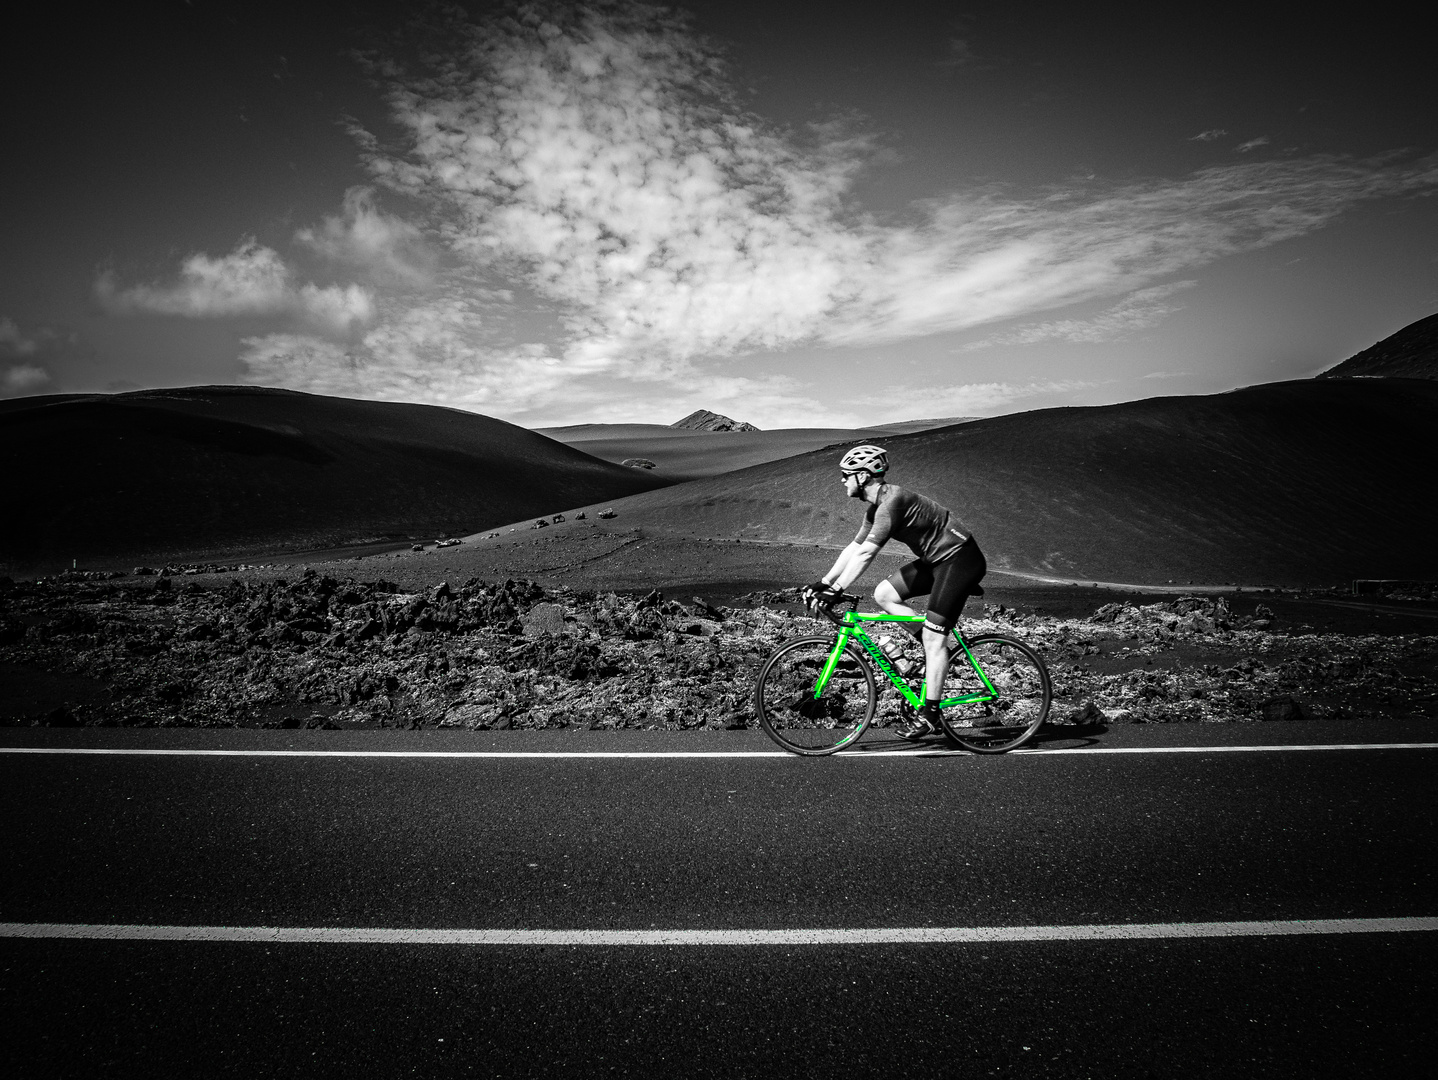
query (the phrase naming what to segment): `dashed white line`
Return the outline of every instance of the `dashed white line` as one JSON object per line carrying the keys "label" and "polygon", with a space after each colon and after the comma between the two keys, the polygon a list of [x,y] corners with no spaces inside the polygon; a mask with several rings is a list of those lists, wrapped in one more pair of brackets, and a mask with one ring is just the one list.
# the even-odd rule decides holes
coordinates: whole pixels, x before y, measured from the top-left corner
{"label": "dashed white line", "polygon": [[1085,925],[933,928],[929,927],[691,930],[477,929],[131,925],[28,923],[0,923],[0,938],[178,942],[231,942],[277,944],[376,944],[474,946],[685,946],[920,945],[1296,936],[1429,932],[1438,931],[1438,917],[1400,917],[1387,918]]}
{"label": "dashed white line", "polygon": [[[706,759],[787,758],[796,757],[782,750],[748,751],[469,751],[262,749],[17,747],[0,747],[0,754],[293,758],[422,758],[445,759]],[[1021,748],[1009,756],[1022,757],[1046,757],[1060,755],[1247,753],[1271,752],[1403,750],[1438,749],[1438,742],[1406,743],[1298,744],[1229,746]],[[833,755],[844,759],[886,760],[943,756],[968,756],[967,751],[937,747],[917,747],[900,750],[851,750]]]}

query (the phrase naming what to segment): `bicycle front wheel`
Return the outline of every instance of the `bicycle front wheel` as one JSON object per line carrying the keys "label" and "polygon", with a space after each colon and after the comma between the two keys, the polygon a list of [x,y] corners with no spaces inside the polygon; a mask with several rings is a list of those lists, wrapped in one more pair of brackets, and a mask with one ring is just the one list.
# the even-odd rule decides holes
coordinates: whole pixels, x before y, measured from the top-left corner
{"label": "bicycle front wheel", "polygon": [[828,755],[854,743],[869,724],[875,712],[877,695],[873,673],[853,645],[846,646],[821,687],[820,682],[838,640],[832,636],[814,636],[791,640],[780,645],[766,660],[760,669],[755,691],[755,708],[764,731],[785,750],[805,756]]}
{"label": "bicycle front wheel", "polygon": [[1000,635],[984,635],[968,641],[969,656],[958,648],[951,657],[943,698],[973,698],[973,702],[944,707],[941,721],[948,737],[960,746],[976,753],[994,754],[1012,750],[1032,738],[1047,717],[1051,702],[1051,682],[1044,662],[1035,651],[1022,642]]}

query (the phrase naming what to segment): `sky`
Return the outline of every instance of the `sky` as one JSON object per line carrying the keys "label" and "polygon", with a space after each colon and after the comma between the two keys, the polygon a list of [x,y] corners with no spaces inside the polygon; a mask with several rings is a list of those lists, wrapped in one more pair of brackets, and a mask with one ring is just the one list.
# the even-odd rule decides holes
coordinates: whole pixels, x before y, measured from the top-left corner
{"label": "sky", "polygon": [[1222,6],[698,1],[678,7],[627,4],[154,1],[39,13],[11,39],[26,44],[6,67],[0,225],[0,397],[227,383],[458,407],[531,427],[594,422],[669,423],[701,407],[766,427],[850,426],[1192,394],[1314,375],[1438,308],[1438,92],[1427,42],[1393,5],[1368,5],[1337,20],[1307,8]]}

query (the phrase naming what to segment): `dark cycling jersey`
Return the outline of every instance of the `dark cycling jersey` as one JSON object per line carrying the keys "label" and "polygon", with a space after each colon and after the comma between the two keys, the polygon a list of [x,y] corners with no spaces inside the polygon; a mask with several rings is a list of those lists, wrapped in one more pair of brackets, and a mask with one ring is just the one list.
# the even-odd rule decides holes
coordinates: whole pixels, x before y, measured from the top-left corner
{"label": "dark cycling jersey", "polygon": [[867,512],[855,538],[855,543],[872,542],[882,547],[890,538],[906,543],[923,562],[934,564],[952,556],[971,534],[947,509],[922,495],[886,483],[881,489],[876,503],[868,506]]}

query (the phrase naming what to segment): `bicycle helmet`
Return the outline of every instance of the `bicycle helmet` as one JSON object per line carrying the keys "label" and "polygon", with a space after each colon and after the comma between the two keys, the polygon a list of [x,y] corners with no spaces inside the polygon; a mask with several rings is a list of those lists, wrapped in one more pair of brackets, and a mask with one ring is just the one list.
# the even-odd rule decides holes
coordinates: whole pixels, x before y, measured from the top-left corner
{"label": "bicycle helmet", "polygon": [[869,444],[863,444],[850,449],[840,461],[840,469],[847,473],[865,470],[876,476],[881,476],[887,471],[888,465],[887,452],[880,447]]}

